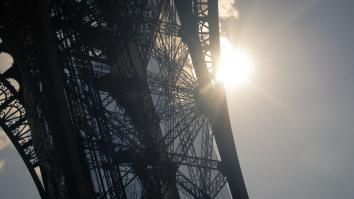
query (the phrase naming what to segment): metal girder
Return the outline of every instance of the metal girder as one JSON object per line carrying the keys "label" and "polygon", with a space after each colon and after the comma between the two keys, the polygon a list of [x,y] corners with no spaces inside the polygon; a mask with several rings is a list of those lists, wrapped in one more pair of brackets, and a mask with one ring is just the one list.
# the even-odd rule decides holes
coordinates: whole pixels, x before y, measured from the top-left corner
{"label": "metal girder", "polygon": [[228,114],[225,94],[222,85],[219,85],[213,78],[218,61],[219,41],[218,23],[217,0],[207,0],[175,0],[178,13],[181,21],[182,37],[188,46],[191,53],[191,56],[199,85],[200,103],[208,118],[210,119],[222,161],[222,166],[221,171],[227,178],[228,182],[233,198],[247,199],[248,197],[237,155]]}
{"label": "metal girder", "polygon": [[[4,73],[0,75],[0,125],[13,144],[23,160],[33,179],[41,198],[54,198],[63,196],[66,191],[64,184],[60,180],[62,173],[62,169],[52,142],[53,138],[48,127],[48,119],[45,115],[46,110],[42,98],[33,97],[38,95],[38,91],[33,87],[26,87],[29,85],[33,85],[19,66],[19,61],[14,59],[13,66]],[[0,51],[8,53],[14,58],[16,54],[7,47],[7,40],[0,43]],[[1,35],[5,35],[2,39],[8,38],[5,33]]]}

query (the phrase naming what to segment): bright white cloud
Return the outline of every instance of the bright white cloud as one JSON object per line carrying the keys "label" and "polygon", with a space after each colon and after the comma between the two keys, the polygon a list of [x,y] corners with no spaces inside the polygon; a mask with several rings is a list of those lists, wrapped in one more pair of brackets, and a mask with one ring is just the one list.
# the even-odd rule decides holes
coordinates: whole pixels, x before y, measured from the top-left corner
{"label": "bright white cloud", "polygon": [[226,18],[233,17],[238,18],[239,16],[238,10],[236,9],[234,0],[220,0],[219,3],[219,17],[222,18]]}

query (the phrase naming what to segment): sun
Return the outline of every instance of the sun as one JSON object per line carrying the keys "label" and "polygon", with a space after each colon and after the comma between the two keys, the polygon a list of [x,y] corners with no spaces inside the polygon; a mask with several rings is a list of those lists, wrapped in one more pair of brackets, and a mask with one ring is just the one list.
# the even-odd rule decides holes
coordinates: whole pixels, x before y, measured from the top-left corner
{"label": "sun", "polygon": [[253,67],[253,61],[250,55],[246,50],[239,48],[234,48],[227,39],[222,37],[220,40],[221,42],[221,53],[219,66],[216,75],[216,81],[224,83],[225,86],[230,87],[239,87],[247,85],[249,83],[250,77]]}

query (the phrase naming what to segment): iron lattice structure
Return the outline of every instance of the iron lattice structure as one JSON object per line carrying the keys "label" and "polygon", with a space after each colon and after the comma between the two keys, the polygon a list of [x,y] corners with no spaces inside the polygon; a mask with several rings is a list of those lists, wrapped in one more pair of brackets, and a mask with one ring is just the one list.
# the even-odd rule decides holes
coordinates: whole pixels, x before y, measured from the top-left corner
{"label": "iron lattice structure", "polygon": [[14,65],[0,76],[0,124],[20,154],[34,181],[42,198],[198,198],[227,198],[244,199],[248,198],[237,156],[229,119],[223,86],[213,80],[219,56],[219,41],[218,4],[216,0],[49,0],[9,0],[0,2],[0,50],[10,54],[14,59]]}

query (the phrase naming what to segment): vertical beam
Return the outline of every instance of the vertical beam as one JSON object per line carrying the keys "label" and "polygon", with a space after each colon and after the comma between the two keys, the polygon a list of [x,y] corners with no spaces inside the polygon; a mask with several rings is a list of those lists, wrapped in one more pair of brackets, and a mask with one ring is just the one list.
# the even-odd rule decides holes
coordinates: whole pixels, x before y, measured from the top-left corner
{"label": "vertical beam", "polygon": [[53,132],[54,142],[55,146],[58,150],[59,154],[59,158],[63,167],[64,176],[67,190],[68,190],[69,198],[76,199],[94,199],[94,194],[87,178],[80,156],[78,144],[75,136],[64,88],[63,66],[60,61],[59,57],[57,53],[57,48],[52,30],[49,14],[49,4],[47,0],[41,0],[37,2],[40,26],[40,35],[37,35],[40,46],[40,53],[42,56],[42,62],[40,65],[40,72],[46,94],[48,98],[48,103],[50,126]]}
{"label": "vertical beam", "polygon": [[212,58],[213,70],[214,76],[217,69],[217,68],[219,64],[220,52],[220,44],[219,25],[218,6],[218,0],[208,0],[208,16],[209,24],[210,40],[210,44],[211,50],[210,48]]}
{"label": "vertical beam", "polygon": [[[200,104],[207,117],[211,122],[215,138],[220,154],[222,162],[220,169],[222,173],[226,176],[233,199],[248,199],[248,194],[244,182],[237,154],[229,117],[228,113],[225,93],[222,84],[212,84],[212,75],[209,73],[202,50],[198,32],[198,19],[195,13],[193,13],[193,7],[192,0],[175,0],[175,3],[181,23],[182,29],[182,39],[188,46],[198,81],[198,85],[200,92]],[[210,38],[212,35],[211,42],[213,60],[219,54],[219,36],[217,22],[218,18],[217,9],[218,4],[216,0],[209,0],[208,5],[213,7],[209,9],[209,26],[215,26],[210,28]],[[213,61],[213,64],[217,64],[217,61]]]}

